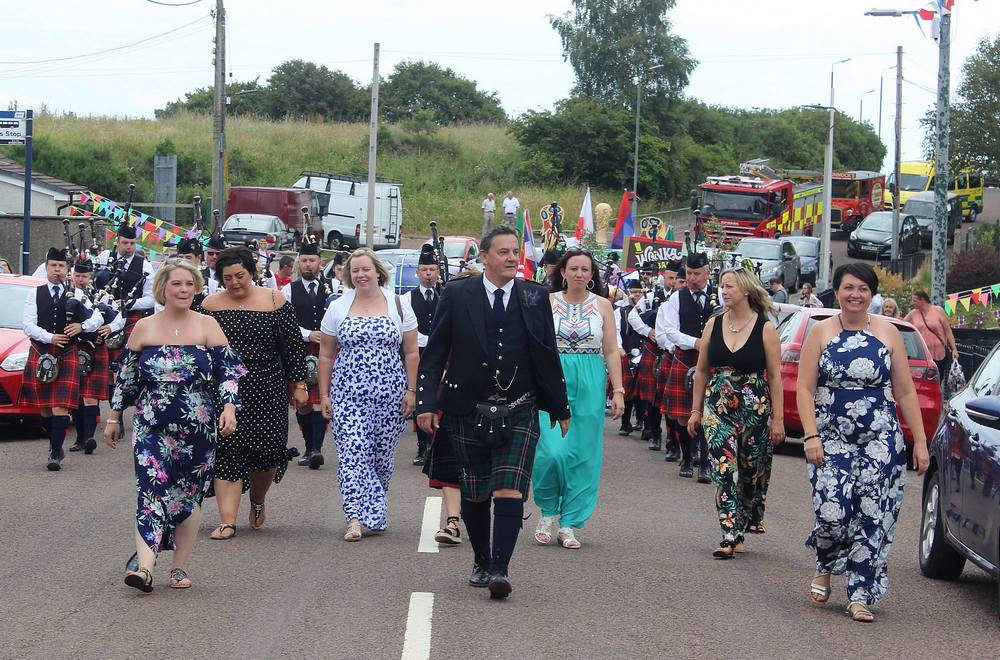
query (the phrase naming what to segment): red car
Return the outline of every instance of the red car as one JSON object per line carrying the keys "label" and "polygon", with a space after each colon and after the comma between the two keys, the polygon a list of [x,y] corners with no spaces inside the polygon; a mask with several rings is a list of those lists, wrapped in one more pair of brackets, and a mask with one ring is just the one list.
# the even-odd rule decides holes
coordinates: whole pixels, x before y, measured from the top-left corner
{"label": "red car", "polygon": [[24,300],[27,295],[34,295],[35,289],[45,281],[31,277],[16,275],[0,274],[0,421],[16,421],[39,416],[39,410],[32,406],[26,406],[20,400],[22,376],[29,349],[29,341],[22,329]]}
{"label": "red car", "polygon": [[[781,374],[784,402],[784,421],[787,435],[794,437],[803,433],[796,402],[796,389],[800,351],[807,333],[817,321],[839,314],[839,310],[827,308],[802,308],[784,319],[777,327],[781,344]],[[939,374],[925,343],[913,325],[901,319],[890,319],[901,333],[905,344],[923,421],[925,436],[929,439],[935,434],[942,408],[942,394]],[[899,417],[907,446],[913,443],[912,433],[900,414]]]}
{"label": "red car", "polygon": [[[478,266],[478,261],[479,247],[478,240],[472,237],[464,236],[444,236],[444,250],[445,254],[449,260],[449,271],[453,273],[458,272],[458,268],[464,263],[474,264]],[[427,245],[432,241],[426,241]]]}

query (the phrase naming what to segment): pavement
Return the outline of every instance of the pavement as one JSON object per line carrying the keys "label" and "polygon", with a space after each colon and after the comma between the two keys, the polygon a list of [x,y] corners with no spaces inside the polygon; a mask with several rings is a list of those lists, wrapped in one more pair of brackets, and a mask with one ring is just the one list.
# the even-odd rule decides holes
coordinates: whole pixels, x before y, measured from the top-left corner
{"label": "pavement", "polygon": [[[230,541],[213,541],[207,536],[217,516],[214,501],[207,500],[202,530],[189,568],[195,586],[188,591],[167,589],[170,553],[164,553],[154,573],[156,588],[149,596],[122,585],[123,564],[132,552],[135,497],[131,455],[127,443],[112,451],[102,443],[93,457],[69,453],[62,472],[45,471],[46,444],[20,428],[0,428],[0,558],[4,595],[0,603],[0,658],[242,657],[247,658],[654,658],[757,657],[780,658],[995,658],[998,634],[995,581],[971,566],[956,583],[933,581],[920,575],[917,558],[921,481],[910,472],[897,538],[890,557],[890,588],[872,625],[853,623],[844,615],[844,581],[837,578],[827,607],[811,605],[807,593],[814,566],[803,541],[811,527],[810,491],[800,445],[791,442],[787,454],[775,456],[766,520],[767,534],[748,540],[748,553],[723,563],[709,557],[718,540],[713,487],[677,477],[677,468],[636,438],[619,438],[616,423],[606,420],[602,489],[596,514],[580,535],[582,550],[535,546],[530,538],[539,513],[532,503],[512,565],[513,595],[505,602],[490,601],[485,591],[465,584],[473,556],[467,544],[419,553],[422,528],[436,529],[438,521],[422,518],[439,503],[418,468],[409,465],[417,442],[409,429],[401,438],[391,490],[389,530],[356,543],[346,543],[333,448],[328,445],[328,464],[318,472],[294,465],[268,497],[268,522],[260,531],[246,528],[247,503],[241,508],[238,535]],[[290,439],[301,446],[298,429],[290,430]]]}

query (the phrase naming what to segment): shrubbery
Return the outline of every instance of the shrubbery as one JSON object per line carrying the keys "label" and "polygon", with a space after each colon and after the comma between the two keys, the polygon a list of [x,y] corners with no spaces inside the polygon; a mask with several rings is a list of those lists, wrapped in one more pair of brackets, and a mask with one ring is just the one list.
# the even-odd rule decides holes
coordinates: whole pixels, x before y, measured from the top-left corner
{"label": "shrubbery", "polygon": [[995,249],[988,247],[978,247],[968,251],[956,252],[947,275],[948,292],[958,292],[980,288],[1000,282],[1000,256]]}

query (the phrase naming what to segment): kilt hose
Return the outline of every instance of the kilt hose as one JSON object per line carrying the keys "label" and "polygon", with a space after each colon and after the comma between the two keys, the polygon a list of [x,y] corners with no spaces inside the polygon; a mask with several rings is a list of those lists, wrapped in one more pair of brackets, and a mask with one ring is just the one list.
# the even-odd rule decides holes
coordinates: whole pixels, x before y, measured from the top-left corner
{"label": "kilt hose", "polygon": [[651,342],[644,340],[640,360],[637,367],[633,382],[634,398],[652,404],[657,398],[656,352]]}
{"label": "kilt hose", "polygon": [[[311,406],[321,404],[321,397],[319,383],[312,384],[307,384],[308,390],[308,399],[307,403]],[[313,342],[306,341],[306,355],[318,357],[319,353],[319,345]],[[295,409],[294,399],[291,397],[294,393],[294,385],[289,383],[289,405]]]}
{"label": "kilt hose", "polygon": [[463,417],[444,414],[441,424],[449,436],[458,467],[460,487],[463,499],[473,502],[488,501],[496,489],[515,489],[527,498],[539,434],[538,410],[534,402],[517,408],[510,416],[511,436],[508,442],[498,447],[487,447],[479,437],[475,414]]}
{"label": "kilt hose", "polygon": [[80,347],[80,351],[86,351],[91,354],[93,359],[91,372],[85,376],[81,376],[80,396],[86,399],[109,400],[109,390],[112,383],[109,357],[107,347],[102,343],[91,349]]}
{"label": "kilt hose", "polygon": [[699,351],[675,348],[666,386],[663,392],[663,396],[666,413],[671,417],[684,419],[688,417],[693,406],[692,393],[686,388],[685,381],[689,368],[696,366]]}
{"label": "kilt hose", "polygon": [[442,425],[431,438],[422,472],[429,478],[429,487],[439,489],[446,487],[460,488],[460,470],[447,432]]}
{"label": "kilt hose", "polygon": [[[23,374],[21,396],[26,404],[42,408],[63,408],[74,410],[79,407],[80,393],[79,361],[76,342],[72,342],[63,349],[32,341]],[[50,383],[41,383],[35,375],[40,357],[51,349],[57,358],[59,372],[56,380]]]}

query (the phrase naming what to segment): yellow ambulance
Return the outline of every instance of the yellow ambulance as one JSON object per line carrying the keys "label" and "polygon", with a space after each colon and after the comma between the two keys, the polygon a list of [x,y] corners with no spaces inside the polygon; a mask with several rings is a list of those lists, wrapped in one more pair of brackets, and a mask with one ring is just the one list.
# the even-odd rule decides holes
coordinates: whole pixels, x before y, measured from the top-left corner
{"label": "yellow ambulance", "polygon": [[[983,209],[984,180],[981,173],[969,170],[964,170],[950,177],[948,192],[959,197],[962,205],[962,214],[966,222],[973,222]],[[935,183],[935,161],[907,161],[900,164],[900,197],[903,204],[915,193],[933,191]],[[885,209],[891,209],[893,204],[893,194],[886,194],[884,202]],[[894,177],[891,173],[887,179],[887,188],[891,192],[895,184]]]}

